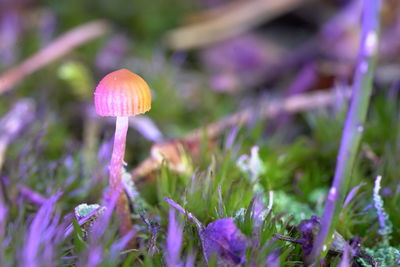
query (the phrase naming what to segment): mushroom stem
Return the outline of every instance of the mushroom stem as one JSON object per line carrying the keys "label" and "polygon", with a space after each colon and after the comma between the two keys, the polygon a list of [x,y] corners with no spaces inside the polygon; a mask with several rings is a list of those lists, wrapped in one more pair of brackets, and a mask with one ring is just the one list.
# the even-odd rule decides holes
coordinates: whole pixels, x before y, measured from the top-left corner
{"label": "mushroom stem", "polygon": [[123,184],[121,176],[125,151],[126,137],[128,129],[128,117],[117,117],[116,122],[116,126],[113,149],[110,168],[110,183],[113,194],[118,194],[118,198],[116,207],[118,216],[120,221],[120,231],[121,235],[125,235],[132,230],[132,225],[128,201],[126,194],[124,194],[123,189]]}

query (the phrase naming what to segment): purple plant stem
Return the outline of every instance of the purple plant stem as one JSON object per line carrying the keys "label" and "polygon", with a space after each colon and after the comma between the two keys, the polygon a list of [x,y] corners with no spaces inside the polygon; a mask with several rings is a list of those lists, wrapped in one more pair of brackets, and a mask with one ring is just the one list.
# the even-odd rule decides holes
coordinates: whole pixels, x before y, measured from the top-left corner
{"label": "purple plant stem", "polygon": [[175,211],[171,208],[169,212],[169,217],[168,232],[166,245],[167,249],[166,264],[169,267],[173,267],[180,266],[180,254],[182,243],[182,232],[183,234],[182,226],[177,221],[175,217]]}
{"label": "purple plant stem", "polygon": [[43,205],[47,200],[45,197],[31,189],[23,185],[20,185],[19,189],[20,191],[21,196],[22,196],[27,199],[33,203],[37,205]]}
{"label": "purple plant stem", "polygon": [[93,39],[104,35],[108,32],[109,26],[107,22],[103,21],[93,21],[81,25],[65,33],[53,41],[47,46],[15,66],[0,75],[0,94],[12,89],[16,88],[15,85],[20,82],[26,77],[52,62],[55,60],[64,56],[76,47],[88,42]]}
{"label": "purple plant stem", "polygon": [[354,198],[358,192],[358,191],[361,187],[365,185],[365,183],[362,183],[352,188],[345,199],[343,206],[343,209],[347,207],[351,202]]}
{"label": "purple plant stem", "polygon": [[360,143],[369,103],[370,96],[372,91],[372,79],[376,64],[376,57],[378,48],[380,0],[364,0],[363,5],[362,36],[360,46],[358,62],[353,85],[353,93],[349,111],[346,120],[342,136],[334,178],[332,186],[329,191],[321,222],[321,228],[313,244],[313,248],[311,252],[306,258],[306,265],[311,266],[316,264],[321,256],[321,252],[326,253],[332,238],[333,231],[336,225],[340,212],[340,208],[343,203],[345,195],[354,165],[355,160]]}
{"label": "purple plant stem", "polygon": [[104,255],[103,257],[103,253],[101,245],[99,245],[91,247],[90,252],[88,256],[88,259],[86,264],[78,264],[78,266],[84,266],[88,267],[93,266],[97,266],[102,262]]}
{"label": "purple plant stem", "polygon": [[266,263],[265,261],[266,266],[271,267],[279,267],[280,265],[279,256],[279,251],[273,251],[267,256]]}
{"label": "purple plant stem", "polygon": [[350,267],[351,265],[351,251],[352,249],[350,245],[346,244],[345,245],[342,257],[342,259],[339,264],[338,267]]}
{"label": "purple plant stem", "polygon": [[[122,253],[129,244],[134,237],[135,237],[137,233],[136,229],[132,230],[125,235],[119,240],[113,243],[113,244],[110,249],[110,257],[112,261],[116,262],[121,255]],[[93,265],[89,265],[87,266],[91,266]]]}
{"label": "purple plant stem", "polygon": [[348,1],[348,4],[337,13],[337,15],[333,16],[328,22],[324,24],[320,32],[321,37],[327,42],[337,42],[341,35],[343,35],[346,30],[353,27],[358,24],[359,18],[358,20],[358,16],[361,12],[362,0],[354,0],[352,1]]}
{"label": "purple plant stem", "polygon": [[196,254],[192,252],[187,256],[185,264],[185,267],[194,267],[195,265]]}
{"label": "purple plant stem", "polygon": [[[6,229],[8,213],[8,208],[4,200],[4,198],[1,186],[0,187],[0,247],[3,248],[4,239],[6,235]],[[0,249],[0,262],[5,262],[4,256],[5,257],[4,253],[4,249]]]}
{"label": "purple plant stem", "polygon": [[123,190],[123,186],[122,182],[121,173],[123,165],[123,161],[125,152],[126,137],[128,129],[129,123],[128,117],[117,117],[116,122],[116,128],[115,132],[114,145],[112,155],[110,167],[110,183],[113,194],[117,194],[118,196],[116,208],[117,212],[120,222],[120,232],[123,236],[132,230],[132,223],[130,215],[128,200]]}
{"label": "purple plant stem", "polygon": [[0,118],[0,172],[5,158],[5,153],[8,146],[18,135],[26,125],[30,123],[34,119],[35,103],[30,99],[21,99],[14,104],[12,108],[4,117]]}
{"label": "purple plant stem", "polygon": [[65,226],[59,224],[60,220],[60,214],[54,211],[56,203],[62,193],[58,192],[46,201],[37,212],[27,232],[28,233],[24,244],[22,262],[21,266],[29,266],[33,267],[40,266],[50,266],[54,265],[55,248],[61,241],[62,233],[61,229]]}
{"label": "purple plant stem", "polygon": [[[311,88],[317,81],[316,64],[313,62],[308,64],[301,69],[298,74],[291,83],[286,93],[285,93],[287,97],[303,93]],[[275,129],[279,128],[283,125],[289,125],[292,118],[290,114],[283,112],[277,116],[271,125],[271,129]]]}
{"label": "purple plant stem", "polygon": [[2,40],[0,47],[0,67],[7,67],[15,62],[18,56],[18,50],[17,52],[18,47],[17,43],[20,36],[22,32],[22,19],[18,12],[10,8],[4,8],[5,12],[2,12],[2,15],[0,19],[0,40]]}

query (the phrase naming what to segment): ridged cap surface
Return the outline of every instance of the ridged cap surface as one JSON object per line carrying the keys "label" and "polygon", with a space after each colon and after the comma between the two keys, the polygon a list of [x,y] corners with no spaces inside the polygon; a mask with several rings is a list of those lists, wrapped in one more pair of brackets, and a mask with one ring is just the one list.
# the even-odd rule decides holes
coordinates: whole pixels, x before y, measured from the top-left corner
{"label": "ridged cap surface", "polygon": [[96,88],[94,95],[95,108],[98,115],[103,116],[133,116],[147,112],[151,107],[151,93],[148,84],[138,75],[126,69],[122,69],[115,71],[108,74],[102,79]]}

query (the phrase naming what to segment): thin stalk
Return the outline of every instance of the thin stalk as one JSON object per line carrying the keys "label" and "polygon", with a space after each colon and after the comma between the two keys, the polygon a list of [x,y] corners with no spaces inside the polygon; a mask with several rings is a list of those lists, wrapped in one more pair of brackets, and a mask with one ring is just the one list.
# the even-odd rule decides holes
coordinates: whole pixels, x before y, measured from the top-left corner
{"label": "thin stalk", "polygon": [[357,67],[354,78],[352,98],[346,120],[342,136],[333,183],[329,191],[323,214],[321,220],[321,228],[314,242],[312,251],[306,258],[306,264],[309,266],[316,265],[320,257],[324,256],[328,250],[332,237],[341,209],[351,176],[364,128],[372,87],[373,74],[376,66],[378,45],[379,30],[380,0],[363,0],[362,34]]}
{"label": "thin stalk", "polygon": [[203,224],[191,213],[187,211],[181,206],[171,199],[169,198],[164,198],[164,199],[167,203],[178,211],[182,214],[186,216],[189,220],[190,221],[195,224],[198,231],[200,232],[204,231],[205,228]]}
{"label": "thin stalk", "polygon": [[130,213],[128,200],[126,195],[123,190],[123,185],[121,176],[122,172],[123,162],[125,151],[126,137],[128,129],[129,123],[128,117],[117,117],[116,122],[116,127],[114,140],[114,144],[111,161],[110,170],[110,183],[112,192],[118,195],[117,203],[116,207],[118,216],[120,223],[120,231],[121,235],[125,235],[132,230],[132,223]]}

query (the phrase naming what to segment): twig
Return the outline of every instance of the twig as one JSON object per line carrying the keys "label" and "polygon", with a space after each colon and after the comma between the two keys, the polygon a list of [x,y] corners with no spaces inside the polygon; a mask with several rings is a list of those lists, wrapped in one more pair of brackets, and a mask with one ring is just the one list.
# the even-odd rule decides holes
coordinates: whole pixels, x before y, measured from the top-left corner
{"label": "twig", "polygon": [[298,244],[302,244],[301,240],[296,239],[291,237],[280,235],[282,234],[275,234],[274,233],[273,238],[280,240],[289,242]]}
{"label": "twig", "polygon": [[255,0],[251,1],[241,1],[237,3],[231,4],[216,16],[214,12],[209,11],[203,16],[211,19],[203,19],[199,22],[173,30],[167,34],[167,43],[172,49],[183,50],[196,48],[220,41],[240,34],[262,23],[288,11],[293,9],[306,0],[281,0],[277,1],[265,0]]}
{"label": "twig", "polygon": [[[187,140],[199,139],[205,135],[210,138],[214,138],[227,129],[233,126],[240,126],[247,122],[252,118],[257,116],[261,119],[273,118],[282,112],[295,113],[307,110],[310,110],[326,106],[333,104],[338,98],[338,97],[335,91],[329,91],[327,92],[322,91],[318,92],[295,95],[282,100],[268,101],[263,101],[255,108],[248,108],[238,112],[221,120],[211,124],[204,128],[198,129],[188,134],[185,138]],[[349,91],[344,94],[349,98]]]}
{"label": "twig", "polygon": [[204,230],[204,225],[191,213],[187,211],[181,206],[171,199],[169,198],[164,198],[165,201],[171,206],[177,210],[177,211],[186,216],[189,220],[190,221],[195,224],[199,232]]}
{"label": "twig", "polygon": [[24,78],[38,70],[46,65],[68,53],[78,46],[86,43],[93,39],[103,35],[108,31],[108,24],[104,21],[93,21],[77,27],[69,31],[56,39],[46,47],[33,55],[18,65],[12,68],[0,76],[0,94],[1,94],[9,90]]}
{"label": "twig", "polygon": [[[295,113],[308,110],[315,109],[335,104],[339,98],[342,100],[343,96],[332,90],[333,91],[324,92],[324,91],[291,96],[283,100],[269,101],[264,101],[254,108],[247,108],[211,124],[193,131],[181,139],[170,141],[171,145],[190,144],[198,143],[204,135],[209,139],[212,140],[214,139],[226,130],[234,126],[239,126],[244,124],[253,118],[258,116],[261,119],[273,118],[282,112],[291,113]],[[132,178],[135,182],[161,167],[162,162],[161,162],[152,156],[150,156],[131,171]],[[343,95],[348,99],[350,96],[350,92],[346,91]],[[157,147],[161,149],[159,143],[155,143],[152,148]],[[167,144],[163,144],[164,147],[171,150],[170,146]]]}
{"label": "twig", "polygon": [[370,160],[374,167],[378,167],[379,163],[380,163],[380,159],[368,144],[364,143],[363,145],[362,143],[361,149],[363,153],[368,160]]}
{"label": "twig", "polygon": [[380,0],[372,0],[370,1],[363,1],[362,37],[360,47],[358,64],[354,79],[353,90],[353,95],[344,128],[332,187],[329,191],[325,208],[322,217],[321,229],[318,234],[314,242],[312,252],[306,257],[306,264],[311,265],[317,264],[322,251],[325,254],[332,238],[332,234],[336,225],[348,186],[358,149],[360,144],[372,89],[372,81],[373,75],[376,65],[378,46],[380,4]]}

